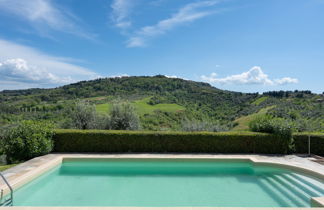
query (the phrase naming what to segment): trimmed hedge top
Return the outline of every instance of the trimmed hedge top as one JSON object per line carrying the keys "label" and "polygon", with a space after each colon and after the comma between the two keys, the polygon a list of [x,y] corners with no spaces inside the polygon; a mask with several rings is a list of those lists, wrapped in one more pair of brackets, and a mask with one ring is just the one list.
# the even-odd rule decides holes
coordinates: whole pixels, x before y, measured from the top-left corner
{"label": "trimmed hedge top", "polygon": [[283,139],[275,135],[262,133],[246,132],[221,132],[217,133],[211,132],[164,132],[142,131],[122,131],[100,130],[56,130],[54,137],[54,152],[69,152],[108,153],[123,153],[127,152],[140,153],[224,153],[252,153],[275,154],[285,154],[289,152],[288,140]]}
{"label": "trimmed hedge top", "polygon": [[56,129],[55,132],[56,134],[65,133],[84,133],[82,134],[91,133],[98,133],[113,134],[128,135],[132,135],[136,134],[141,135],[186,135],[184,136],[193,135],[203,135],[224,136],[241,135],[245,136],[256,135],[266,136],[269,134],[265,133],[262,133],[246,131],[238,131],[222,132],[218,132],[198,131],[193,132],[173,131],[146,131],[134,130],[136,131],[128,130],[90,130],[70,129]]}

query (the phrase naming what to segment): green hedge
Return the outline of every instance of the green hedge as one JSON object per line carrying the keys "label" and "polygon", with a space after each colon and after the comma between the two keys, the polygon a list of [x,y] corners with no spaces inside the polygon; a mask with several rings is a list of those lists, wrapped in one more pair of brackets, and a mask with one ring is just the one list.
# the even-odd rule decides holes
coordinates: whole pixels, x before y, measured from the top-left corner
{"label": "green hedge", "polygon": [[56,130],[54,137],[54,152],[73,152],[102,153],[123,153],[127,152],[140,153],[252,153],[275,154],[286,154],[288,151],[288,147],[285,141],[272,134],[268,134],[248,132],[226,132],[222,133],[202,132],[155,132],[133,131],[113,131],[91,130]]}
{"label": "green hedge", "polygon": [[310,143],[311,153],[314,154],[324,156],[324,133],[297,133],[293,135],[293,136],[295,148],[295,152],[298,153],[308,153],[308,136],[310,136]]}

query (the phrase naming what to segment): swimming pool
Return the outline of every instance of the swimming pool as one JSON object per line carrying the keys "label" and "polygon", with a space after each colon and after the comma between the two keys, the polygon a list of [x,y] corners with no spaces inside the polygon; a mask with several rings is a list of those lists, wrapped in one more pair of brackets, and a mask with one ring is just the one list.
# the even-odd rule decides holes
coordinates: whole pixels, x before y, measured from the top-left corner
{"label": "swimming pool", "polygon": [[251,207],[310,207],[310,197],[319,197],[324,196],[324,182],[314,177],[310,177],[289,169],[259,164],[248,161],[233,160],[183,159],[66,159],[59,165],[39,177],[17,189],[14,194],[14,206],[118,206],[159,207]]}

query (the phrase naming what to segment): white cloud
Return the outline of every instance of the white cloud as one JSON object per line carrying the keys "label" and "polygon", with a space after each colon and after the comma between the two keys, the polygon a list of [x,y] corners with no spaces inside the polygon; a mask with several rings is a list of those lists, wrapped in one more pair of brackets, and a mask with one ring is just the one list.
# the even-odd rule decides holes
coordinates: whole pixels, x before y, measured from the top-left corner
{"label": "white cloud", "polygon": [[145,46],[145,40],[141,37],[131,37],[128,41],[127,46],[130,47],[141,47]]}
{"label": "white cloud", "polygon": [[107,78],[117,78],[130,77],[130,75],[126,74],[120,74],[116,75],[112,75]]}
{"label": "white cloud", "polygon": [[176,79],[189,80],[188,78],[176,76],[177,75],[163,75],[168,78]]}
{"label": "white cloud", "polygon": [[14,59],[10,59],[3,62],[1,63],[0,61],[0,75],[2,79],[7,80],[24,82],[28,83],[51,84],[61,84],[68,83],[74,81],[69,77],[65,78],[61,78],[49,72],[45,69],[42,69],[36,66],[30,66],[25,60],[18,58]]}
{"label": "white cloud", "polygon": [[0,89],[11,89],[37,87],[50,87],[77,81],[93,79],[100,77],[98,74],[86,68],[70,63],[74,59],[57,57],[49,55],[27,46],[17,44],[0,39]]}
{"label": "white cloud", "polygon": [[113,11],[112,12],[112,19],[116,27],[124,29],[130,27],[132,24],[131,20],[129,19],[129,15],[132,8],[135,0],[113,0],[111,7]]}
{"label": "white cloud", "polygon": [[0,0],[0,11],[8,13],[16,16],[25,21],[29,22],[37,31],[43,35],[45,35],[49,29],[53,30],[60,31],[72,34],[85,38],[90,39],[94,39],[95,36],[85,31],[79,26],[80,20],[75,16],[69,12],[65,9],[57,6],[53,4],[51,0]]}
{"label": "white cloud", "polygon": [[170,78],[174,78],[175,79],[180,78],[178,76],[174,75],[165,75],[165,77]]}
{"label": "white cloud", "polygon": [[259,66],[253,66],[249,71],[241,73],[242,74],[233,75],[222,78],[218,78],[216,73],[213,73],[209,76],[201,75],[201,79],[210,83],[229,84],[250,85],[250,84],[271,85],[282,85],[294,83],[298,83],[298,79],[287,77],[283,77],[285,78],[271,80],[267,74],[265,74]]}
{"label": "white cloud", "polygon": [[275,79],[275,83],[279,85],[291,84],[295,84],[298,83],[298,79],[295,78],[285,77],[280,79]]}
{"label": "white cloud", "polygon": [[220,2],[217,0],[206,0],[204,1],[199,1],[194,3],[190,3],[179,9],[177,13],[174,14],[169,18],[159,21],[157,24],[143,27],[139,30],[128,40],[127,45],[129,47],[142,47],[146,45],[147,40],[153,37],[163,34],[177,26],[194,21],[213,14],[217,12],[215,9],[209,9],[213,6]]}

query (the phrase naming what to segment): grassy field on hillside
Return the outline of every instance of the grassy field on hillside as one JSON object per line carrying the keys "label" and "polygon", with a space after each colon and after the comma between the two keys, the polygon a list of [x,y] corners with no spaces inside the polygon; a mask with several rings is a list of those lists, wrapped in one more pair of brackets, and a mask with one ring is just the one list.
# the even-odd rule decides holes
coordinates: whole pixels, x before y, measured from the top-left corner
{"label": "grassy field on hillside", "polygon": [[109,110],[110,112],[111,104],[105,103],[103,104],[97,104],[96,107],[96,111],[101,114],[108,113]]}
{"label": "grassy field on hillside", "polygon": [[261,97],[257,99],[253,102],[252,103],[252,104],[257,105],[258,105],[263,102],[269,98],[268,96],[264,96],[262,97]]}
{"label": "grassy field on hillside", "polygon": [[[165,112],[171,112],[184,111],[185,109],[185,107],[175,104],[161,104],[151,105],[147,103],[150,99],[150,97],[139,100],[136,100],[132,102],[131,102],[134,106],[140,116],[142,116],[145,114],[152,114],[155,110],[159,110]],[[103,103],[105,104],[100,104],[96,105],[96,109],[98,113],[108,113],[111,108],[112,104],[108,103]]]}
{"label": "grassy field on hillside", "polygon": [[267,111],[275,107],[276,106],[270,106],[262,109],[258,112],[253,114],[241,117],[233,121],[238,123],[238,125],[232,129],[235,131],[242,131],[247,130],[249,129],[249,125],[250,121],[254,119],[256,117],[264,115],[268,112]]}

